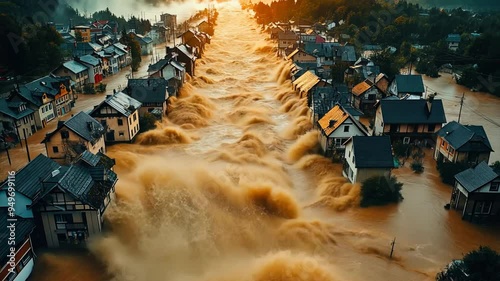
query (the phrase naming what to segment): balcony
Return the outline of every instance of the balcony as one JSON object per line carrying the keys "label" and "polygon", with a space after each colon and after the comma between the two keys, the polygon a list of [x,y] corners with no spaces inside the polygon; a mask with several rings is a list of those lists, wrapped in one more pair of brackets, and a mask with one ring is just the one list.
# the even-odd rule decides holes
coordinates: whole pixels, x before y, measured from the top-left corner
{"label": "balcony", "polygon": [[70,231],[87,230],[87,225],[83,223],[67,223],[66,226],[66,230]]}

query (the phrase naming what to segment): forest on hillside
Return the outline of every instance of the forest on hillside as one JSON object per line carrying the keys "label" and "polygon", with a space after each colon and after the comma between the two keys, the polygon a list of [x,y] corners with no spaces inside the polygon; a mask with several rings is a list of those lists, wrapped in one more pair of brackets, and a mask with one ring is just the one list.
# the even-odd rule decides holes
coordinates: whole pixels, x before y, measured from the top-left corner
{"label": "forest on hillside", "polygon": [[418,4],[428,8],[432,7],[453,8],[473,9],[479,10],[500,9],[500,1],[484,0],[407,0],[408,2]]}

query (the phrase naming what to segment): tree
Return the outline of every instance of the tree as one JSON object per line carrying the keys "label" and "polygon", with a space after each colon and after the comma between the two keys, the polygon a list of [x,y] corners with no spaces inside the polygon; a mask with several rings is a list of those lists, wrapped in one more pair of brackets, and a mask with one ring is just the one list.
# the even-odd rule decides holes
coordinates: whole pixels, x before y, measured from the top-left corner
{"label": "tree", "polygon": [[361,207],[366,207],[374,205],[384,205],[390,203],[395,203],[400,202],[403,198],[401,191],[403,184],[397,181],[397,177],[392,177],[388,179],[384,176],[376,176],[370,178],[366,180],[362,183],[361,192],[361,201],[360,203]]}
{"label": "tree", "polygon": [[385,51],[375,53],[371,58],[375,65],[378,65],[390,79],[393,79],[396,75],[400,73],[400,69],[402,68],[404,64],[399,57],[394,54],[391,53],[389,49],[383,50]]}
{"label": "tree", "polygon": [[141,116],[139,120],[140,132],[145,132],[156,128],[156,124],[155,124],[157,119],[156,118],[153,114],[149,113],[146,113],[142,116]]}
{"label": "tree", "polygon": [[440,175],[442,182],[450,185],[454,185],[455,181],[455,175],[469,168],[469,166],[463,163],[444,162],[438,162],[437,165],[437,169],[440,174]]}
{"label": "tree", "polygon": [[457,260],[453,261],[441,272],[437,274],[436,279],[438,281],[446,281],[450,280],[457,281],[493,281],[500,280],[500,254],[489,247],[481,246],[478,249],[474,250],[465,255],[462,260]]}
{"label": "tree", "polygon": [[132,60],[131,65],[132,71],[135,72],[137,71],[140,65],[142,59],[141,56],[141,48],[140,44],[135,38],[132,34],[126,34],[125,30],[122,31],[122,36],[120,40],[121,43],[128,46],[129,50],[131,53]]}

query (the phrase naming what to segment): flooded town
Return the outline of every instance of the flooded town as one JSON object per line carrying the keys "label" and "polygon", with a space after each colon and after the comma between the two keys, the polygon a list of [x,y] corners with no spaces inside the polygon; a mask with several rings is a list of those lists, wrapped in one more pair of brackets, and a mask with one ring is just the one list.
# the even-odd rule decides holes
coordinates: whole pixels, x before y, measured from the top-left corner
{"label": "flooded town", "polygon": [[0,63],[0,149],[1,281],[243,280],[254,281],[288,280],[383,281],[390,280],[487,281],[500,280],[500,129],[499,6],[464,0],[452,5],[445,1],[370,1],[366,0],[198,1],[41,1],[8,1],[0,7],[2,59]]}

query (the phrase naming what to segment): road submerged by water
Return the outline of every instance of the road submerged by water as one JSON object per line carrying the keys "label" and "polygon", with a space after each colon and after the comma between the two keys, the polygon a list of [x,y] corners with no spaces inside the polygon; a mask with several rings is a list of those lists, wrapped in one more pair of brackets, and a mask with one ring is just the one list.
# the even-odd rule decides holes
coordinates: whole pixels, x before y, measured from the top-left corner
{"label": "road submerged by water", "polygon": [[[215,36],[197,67],[197,75],[183,88],[181,96],[173,102],[168,119],[156,129],[140,136],[135,144],[114,145],[108,148],[108,154],[117,160],[116,171],[119,177],[116,203],[107,210],[107,224],[113,229],[110,233],[93,241],[89,247],[92,255],[47,254],[39,256],[33,280],[142,280],[146,281],[175,280],[394,280],[433,280],[436,272],[451,260],[481,244],[500,249],[499,229],[484,228],[463,222],[456,212],[443,210],[443,205],[448,201],[450,189],[439,182],[428,150],[426,154],[424,174],[415,175],[406,167],[394,172],[404,184],[403,193],[405,200],[397,206],[359,209],[359,186],[348,183],[341,175],[340,166],[314,153],[317,145],[317,133],[311,131],[306,102],[298,98],[286,78],[285,63],[273,56],[273,43],[266,40],[258,25],[236,5],[229,3],[221,7]],[[390,242],[397,236],[395,258],[389,260]]]}

